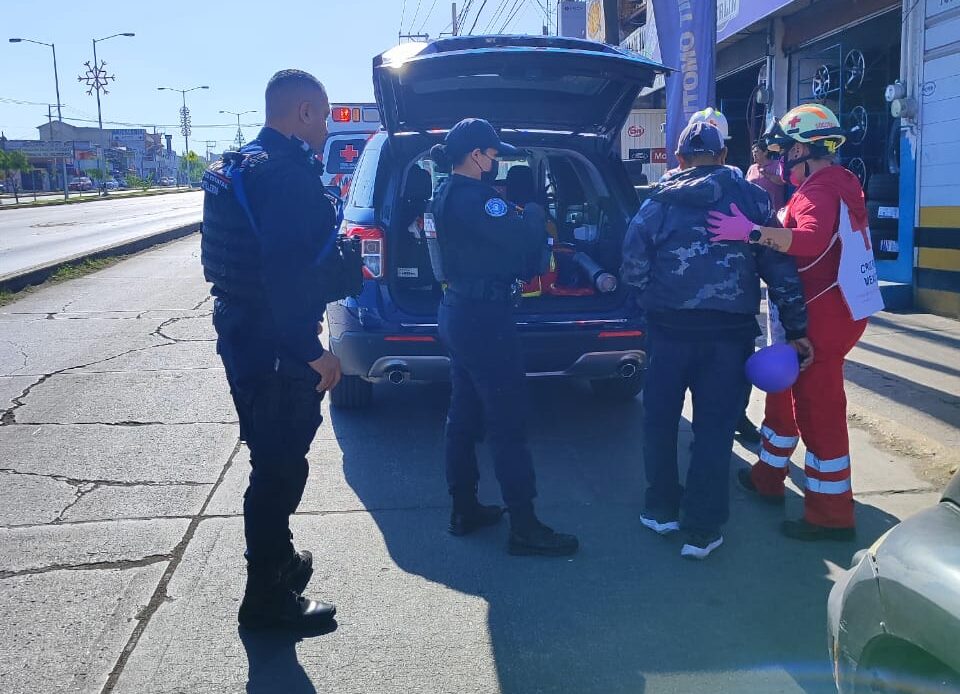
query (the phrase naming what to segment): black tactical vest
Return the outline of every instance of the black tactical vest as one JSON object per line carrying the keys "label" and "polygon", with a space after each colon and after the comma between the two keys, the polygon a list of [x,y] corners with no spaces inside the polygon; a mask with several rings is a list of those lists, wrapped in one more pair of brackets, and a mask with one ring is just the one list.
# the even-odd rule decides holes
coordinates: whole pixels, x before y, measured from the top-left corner
{"label": "black tactical vest", "polygon": [[251,152],[229,152],[204,173],[201,184],[205,192],[201,249],[201,258],[205,279],[213,284],[212,295],[244,302],[262,303],[265,297],[261,276],[261,263],[259,242],[246,212],[237,200],[230,176],[234,167],[245,167],[250,159],[267,156],[263,150]]}

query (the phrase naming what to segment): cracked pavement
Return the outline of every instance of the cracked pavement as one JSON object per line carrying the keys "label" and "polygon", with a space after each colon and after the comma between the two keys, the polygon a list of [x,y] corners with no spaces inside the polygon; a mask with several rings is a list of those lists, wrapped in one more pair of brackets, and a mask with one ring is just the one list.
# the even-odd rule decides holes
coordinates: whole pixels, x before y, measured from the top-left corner
{"label": "cracked pavement", "polygon": [[[0,624],[0,692],[180,693],[259,692],[580,692],[584,693],[831,692],[824,641],[825,599],[833,578],[858,547],[867,545],[898,520],[936,501],[943,478],[957,463],[960,381],[957,322],[919,316],[882,316],[847,365],[859,541],[827,547],[784,545],[775,530],[781,514],[732,492],[732,518],[723,548],[702,565],[680,562],[676,543],[639,530],[636,516],[642,491],[640,402],[615,406],[594,401],[583,383],[536,382],[531,388],[531,439],[544,521],[580,535],[584,551],[570,561],[507,558],[504,527],[457,540],[444,533],[448,500],[442,477],[442,430],[447,396],[444,387],[377,388],[375,405],[366,412],[329,412],[312,448],[310,479],[293,527],[299,545],[314,552],[317,565],[310,592],[339,603],[339,629],[314,640],[239,633],[234,619],[243,583],[242,495],[249,469],[209,324],[212,306],[199,266],[199,239],[195,236],[141,254],[93,275],[38,290],[0,309]],[[480,496],[490,502],[499,498],[485,452]],[[788,516],[800,512],[799,475],[790,484]],[[692,434],[684,421],[679,444],[684,456]],[[737,444],[737,464],[753,461],[751,453]],[[762,400],[755,394],[750,413],[758,420]]]}

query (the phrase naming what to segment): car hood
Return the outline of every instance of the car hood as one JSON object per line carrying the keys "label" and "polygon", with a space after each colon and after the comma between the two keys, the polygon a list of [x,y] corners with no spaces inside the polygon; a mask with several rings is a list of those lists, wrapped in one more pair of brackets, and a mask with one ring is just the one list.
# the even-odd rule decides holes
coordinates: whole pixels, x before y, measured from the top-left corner
{"label": "car hood", "polygon": [[664,66],[622,49],[585,40],[529,36],[468,36],[443,39],[427,43],[405,43],[376,57],[373,62],[374,90],[385,128],[391,136],[411,132],[446,131],[464,117],[484,117],[496,127],[517,130],[587,134],[612,140],[622,127],[641,87],[650,86],[657,73],[669,71]]}

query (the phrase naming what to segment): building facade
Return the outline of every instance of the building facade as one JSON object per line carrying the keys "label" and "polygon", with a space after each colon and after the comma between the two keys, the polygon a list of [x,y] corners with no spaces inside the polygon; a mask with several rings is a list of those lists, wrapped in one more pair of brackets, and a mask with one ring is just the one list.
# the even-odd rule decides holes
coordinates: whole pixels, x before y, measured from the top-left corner
{"label": "building facade", "polygon": [[[774,119],[800,103],[824,103],[834,110],[848,131],[848,140],[840,152],[840,162],[860,176],[867,194],[873,244],[887,307],[920,309],[960,318],[960,185],[955,171],[960,159],[960,55],[960,0],[748,0],[717,0],[717,107],[725,113],[731,125],[730,162],[744,167],[749,164],[750,146]],[[660,56],[650,2],[606,0],[607,11],[620,11],[620,44],[658,60]],[[657,94],[649,92],[637,106],[649,109]]]}
{"label": "building facade", "polygon": [[55,120],[38,126],[39,140],[4,140],[3,146],[6,150],[23,152],[36,171],[24,177],[23,188],[29,190],[63,190],[65,172],[68,183],[71,178],[88,175],[96,169],[101,169],[109,175],[122,178],[128,174],[134,174],[143,178],[157,180],[166,176],[177,176],[181,158],[172,150],[172,136],[161,133],[151,133],[142,128],[111,128],[81,127]]}

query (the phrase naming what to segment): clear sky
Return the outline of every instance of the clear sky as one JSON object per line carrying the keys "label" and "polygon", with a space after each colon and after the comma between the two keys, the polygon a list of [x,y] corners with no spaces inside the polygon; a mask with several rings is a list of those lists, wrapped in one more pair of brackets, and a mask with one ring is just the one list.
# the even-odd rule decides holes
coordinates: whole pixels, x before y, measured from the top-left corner
{"label": "clear sky", "polygon": [[[252,139],[262,118],[262,93],[267,80],[276,70],[293,67],[309,70],[325,83],[332,101],[372,101],[371,57],[397,44],[398,32],[439,34],[450,29],[451,0],[274,0],[267,2],[211,0],[169,0],[158,4],[138,0],[81,2],[58,0],[2,0],[0,14],[0,129],[11,139],[37,139],[36,126],[47,121],[47,104],[56,103],[51,49],[29,43],[8,44],[9,37],[23,37],[56,45],[64,121],[80,125],[96,125],[96,100],[77,79],[92,59],[91,40],[122,32],[135,32],[135,38],[119,37],[97,44],[98,56],[116,78],[102,100],[104,127],[158,126],[158,130],[173,134],[178,152],[184,146],[178,123],[181,98],[179,93],[156,90],[158,86],[185,88],[206,84],[211,88],[186,95],[194,123],[190,149],[203,153],[206,140],[217,140],[216,151],[226,148],[235,135],[236,117],[217,113],[221,110],[259,112],[242,117],[245,138]],[[507,33],[541,33],[546,0],[471,0],[467,30],[485,3],[474,33],[482,33],[500,11],[491,33],[498,33],[515,6],[517,11]],[[199,127],[219,124],[227,127]]]}

